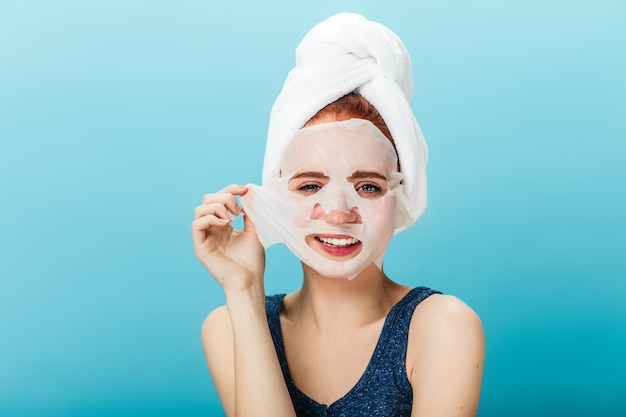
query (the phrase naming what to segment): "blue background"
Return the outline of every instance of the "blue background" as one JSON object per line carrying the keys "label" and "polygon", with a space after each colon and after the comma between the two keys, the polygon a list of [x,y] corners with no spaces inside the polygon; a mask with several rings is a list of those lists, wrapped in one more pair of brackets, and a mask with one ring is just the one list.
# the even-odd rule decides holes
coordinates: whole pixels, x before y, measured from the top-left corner
{"label": "blue background", "polygon": [[[198,332],[205,314],[225,300],[219,287],[193,256],[189,225],[202,195],[232,183],[259,182],[269,110],[293,61],[294,48],[311,26],[338,11],[356,11],[385,24],[401,36],[414,59],[414,109],[430,146],[429,209],[416,226],[393,240],[385,262],[386,272],[408,285],[428,285],[461,297],[481,315],[487,334],[487,356],[480,416],[626,416],[626,223],[625,170],[626,140],[626,3],[620,0],[529,0],[512,2],[495,0],[258,2],[158,1],[56,1],[0,0],[0,416],[223,415],[202,354]],[[300,266],[285,248],[269,249],[267,292],[289,292],[300,284]]]}

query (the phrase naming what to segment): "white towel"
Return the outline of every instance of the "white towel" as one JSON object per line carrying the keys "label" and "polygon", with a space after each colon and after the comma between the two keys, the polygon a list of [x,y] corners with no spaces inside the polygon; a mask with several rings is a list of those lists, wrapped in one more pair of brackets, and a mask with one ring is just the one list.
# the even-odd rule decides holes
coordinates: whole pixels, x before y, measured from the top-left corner
{"label": "white towel", "polygon": [[349,13],[339,13],[316,25],[303,39],[296,50],[296,65],[289,73],[282,90],[272,108],[267,140],[263,172],[263,183],[280,175],[279,161],[292,135],[324,106],[353,91],[357,91],[377,109],[385,121],[394,140],[404,178],[404,186],[413,222],[422,214],[426,206],[426,179],[427,147],[410,105],[412,90],[412,79],[410,58],[401,40],[385,26],[368,20],[359,14]]}

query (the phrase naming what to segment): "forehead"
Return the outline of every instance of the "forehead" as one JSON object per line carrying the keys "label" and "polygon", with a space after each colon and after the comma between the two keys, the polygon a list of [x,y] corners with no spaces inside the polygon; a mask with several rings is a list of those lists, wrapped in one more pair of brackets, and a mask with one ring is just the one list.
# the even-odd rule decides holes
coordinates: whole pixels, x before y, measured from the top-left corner
{"label": "forehead", "polygon": [[397,157],[390,141],[371,122],[360,119],[351,119],[346,121],[319,124],[301,129],[293,136],[282,158],[281,169],[284,175],[292,174],[298,171],[307,170],[312,170],[328,172],[346,172],[351,173],[357,170],[372,169],[386,173],[396,171]]}

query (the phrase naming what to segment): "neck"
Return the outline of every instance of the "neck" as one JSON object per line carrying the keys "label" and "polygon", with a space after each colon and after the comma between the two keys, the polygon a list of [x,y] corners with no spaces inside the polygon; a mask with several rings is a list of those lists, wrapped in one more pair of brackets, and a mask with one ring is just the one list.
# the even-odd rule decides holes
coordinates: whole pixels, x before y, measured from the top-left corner
{"label": "neck", "polygon": [[293,300],[286,314],[292,319],[309,323],[321,329],[325,327],[362,326],[384,318],[392,306],[406,293],[406,289],[390,280],[384,273],[373,264],[364,270],[352,280],[341,278],[329,278],[325,277],[303,264],[304,274],[304,282],[302,288],[293,295]]}

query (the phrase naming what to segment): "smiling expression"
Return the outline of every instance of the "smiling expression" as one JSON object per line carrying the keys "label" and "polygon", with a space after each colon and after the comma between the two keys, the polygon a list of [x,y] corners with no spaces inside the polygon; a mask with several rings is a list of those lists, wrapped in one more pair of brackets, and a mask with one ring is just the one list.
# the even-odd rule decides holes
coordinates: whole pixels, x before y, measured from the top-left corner
{"label": "smiling expression", "polygon": [[283,156],[281,175],[287,182],[288,195],[293,210],[290,214],[293,226],[308,250],[317,254],[318,261],[304,260],[310,267],[328,275],[328,268],[322,267],[319,258],[330,260],[335,269],[355,275],[370,264],[375,263],[380,267],[385,249],[393,233],[393,216],[397,202],[393,190],[399,184],[401,176],[397,171],[397,159],[393,147],[377,128],[368,121],[356,119],[345,122],[335,122],[304,128],[295,135]]}

